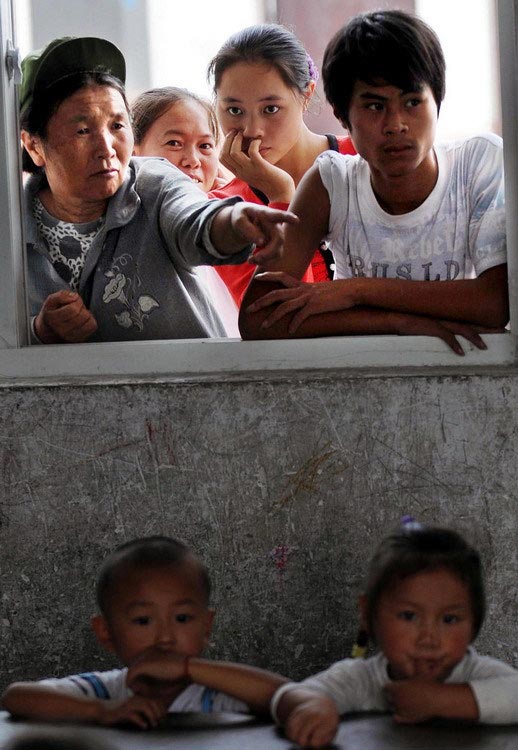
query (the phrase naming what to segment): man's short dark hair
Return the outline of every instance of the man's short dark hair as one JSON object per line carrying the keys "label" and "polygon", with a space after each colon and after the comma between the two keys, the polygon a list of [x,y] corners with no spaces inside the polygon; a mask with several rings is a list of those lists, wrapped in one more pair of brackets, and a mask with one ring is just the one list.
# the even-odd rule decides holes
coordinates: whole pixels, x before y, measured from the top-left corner
{"label": "man's short dark hair", "polygon": [[368,628],[371,636],[375,637],[375,622],[380,599],[384,592],[388,591],[399,582],[411,576],[442,569],[446,569],[461,580],[468,589],[473,617],[473,639],[477,636],[485,617],[485,596],[479,553],[455,531],[442,527],[424,527],[402,530],[383,539],[376,551],[370,563],[365,590]]}
{"label": "man's short dark hair", "polygon": [[184,543],[166,536],[151,536],[136,539],[119,545],[104,562],[99,573],[96,590],[98,606],[105,616],[109,610],[109,605],[121,576],[133,570],[158,569],[171,566],[181,566],[187,563],[195,565],[199,573],[200,584],[206,603],[209,602],[211,590],[210,577],[205,566]]}
{"label": "man's short dark hair", "polygon": [[417,92],[425,83],[430,86],[439,111],[445,92],[445,60],[439,39],[433,30],[417,16],[398,10],[386,10],[357,15],[336,33],[327,46],[324,56],[322,72],[325,94],[337,118],[348,128],[350,103],[355,82],[362,81],[370,85],[392,85],[405,92]]}

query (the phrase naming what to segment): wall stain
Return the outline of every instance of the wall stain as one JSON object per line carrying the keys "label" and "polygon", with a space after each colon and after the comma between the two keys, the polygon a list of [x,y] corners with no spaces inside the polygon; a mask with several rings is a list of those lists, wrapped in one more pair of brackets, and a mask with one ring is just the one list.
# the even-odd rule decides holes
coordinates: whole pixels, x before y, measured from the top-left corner
{"label": "wall stain", "polygon": [[278,512],[306,493],[313,493],[317,491],[323,477],[337,476],[345,472],[348,467],[339,456],[342,452],[335,448],[330,448],[327,443],[323,452],[312,456],[306,460],[302,466],[293,474],[283,495],[271,504],[269,513]]}
{"label": "wall stain", "polygon": [[[168,468],[177,464],[177,462],[172,443],[173,440],[172,435],[171,426],[168,421],[161,421],[158,425],[146,417],[145,424],[149,449],[153,460],[157,468]],[[162,460],[163,456],[161,454],[165,451],[167,459],[167,464]]]}
{"label": "wall stain", "polygon": [[279,544],[269,552],[269,557],[273,562],[277,570],[279,587],[282,591],[284,582],[283,578],[286,570],[289,557],[298,549],[296,547],[285,544]]}

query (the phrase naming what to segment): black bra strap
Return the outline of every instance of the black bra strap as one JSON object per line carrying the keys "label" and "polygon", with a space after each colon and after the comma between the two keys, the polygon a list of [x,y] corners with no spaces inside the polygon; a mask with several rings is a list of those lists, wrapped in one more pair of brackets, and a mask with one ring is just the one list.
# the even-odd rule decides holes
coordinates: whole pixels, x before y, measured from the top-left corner
{"label": "black bra strap", "polygon": [[260,200],[263,204],[268,205],[269,201],[267,196],[261,191],[257,189],[250,185],[249,186],[249,187],[252,191]]}
{"label": "black bra strap", "polygon": [[339,152],[339,150],[338,141],[336,136],[332,134],[326,134],[326,137],[328,141],[329,145],[329,150],[333,150],[334,151]]}

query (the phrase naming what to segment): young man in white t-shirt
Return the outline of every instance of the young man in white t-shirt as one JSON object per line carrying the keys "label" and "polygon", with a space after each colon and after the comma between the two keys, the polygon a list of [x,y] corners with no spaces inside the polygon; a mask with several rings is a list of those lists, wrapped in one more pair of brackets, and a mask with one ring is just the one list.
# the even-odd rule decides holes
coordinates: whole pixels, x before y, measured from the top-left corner
{"label": "young man in white t-shirt", "polygon": [[[435,144],[436,123],[445,88],[445,64],[440,42],[432,29],[416,16],[393,10],[358,15],[336,34],[327,47],[323,67],[324,88],[336,116],[348,130],[359,155],[322,154],[302,180],[290,207],[300,217],[299,225],[287,227],[284,256],[254,279],[243,302],[239,324],[244,338],[306,337],[343,334],[391,333],[440,336],[459,354],[464,353],[455,335],[462,335],[480,348],[486,347],[477,332],[503,329],[508,320],[508,310],[502,139],[490,134],[443,145]],[[335,282],[303,284],[300,279],[309,261],[311,250],[324,235],[329,237],[336,261]]]}

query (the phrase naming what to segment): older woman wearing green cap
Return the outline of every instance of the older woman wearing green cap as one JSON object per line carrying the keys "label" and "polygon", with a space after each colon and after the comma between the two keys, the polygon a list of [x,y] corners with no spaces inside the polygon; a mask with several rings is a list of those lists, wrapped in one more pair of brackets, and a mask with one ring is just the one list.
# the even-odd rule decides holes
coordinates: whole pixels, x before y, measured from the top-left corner
{"label": "older woman wearing green cap", "polygon": [[124,90],[125,62],[121,52],[110,41],[94,38],[66,38],[53,41],[43,50],[27,57],[22,64],[23,75],[20,99],[24,170],[32,173],[26,185],[28,284],[34,340],[42,343],[207,337],[224,335],[223,327],[194,270],[195,266],[242,262],[253,251],[253,243],[263,247],[254,256],[257,263],[277,253],[282,242],[281,223],[297,221],[293,215],[233,199],[210,201],[188,177],[162,159],[132,158],[133,140]]}

